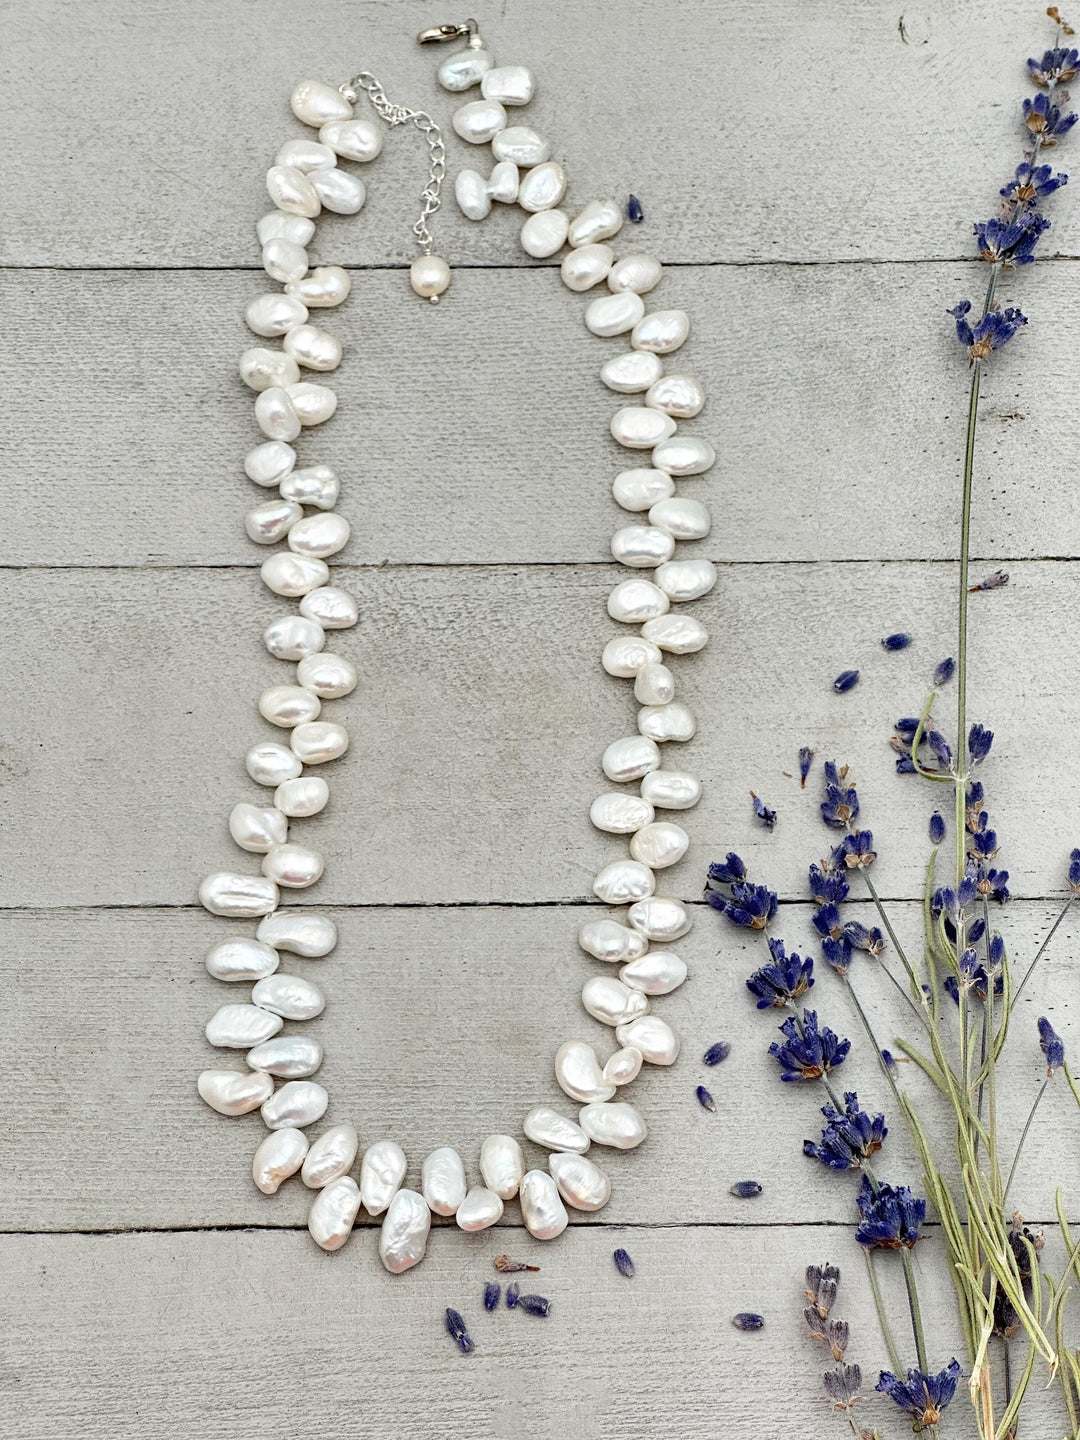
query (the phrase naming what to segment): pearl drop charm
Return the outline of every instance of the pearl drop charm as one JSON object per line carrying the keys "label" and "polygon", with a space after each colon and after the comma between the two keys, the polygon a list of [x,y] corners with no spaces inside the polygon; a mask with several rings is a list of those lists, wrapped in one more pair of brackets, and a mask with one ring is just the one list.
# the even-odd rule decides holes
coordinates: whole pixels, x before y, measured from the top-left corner
{"label": "pearl drop charm", "polygon": [[450,266],[440,256],[422,255],[414,259],[410,268],[410,285],[417,295],[435,302],[448,288],[451,278]]}

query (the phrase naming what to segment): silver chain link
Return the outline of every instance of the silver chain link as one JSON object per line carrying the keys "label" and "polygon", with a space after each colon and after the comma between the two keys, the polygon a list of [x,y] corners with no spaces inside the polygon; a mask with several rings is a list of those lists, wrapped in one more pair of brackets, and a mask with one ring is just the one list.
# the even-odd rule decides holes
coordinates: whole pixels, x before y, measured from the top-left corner
{"label": "silver chain link", "polygon": [[429,218],[441,207],[441,186],[446,173],[446,152],[441,129],[427,112],[408,108],[390,102],[381,84],[370,72],[361,72],[339,88],[340,92],[353,103],[361,91],[367,94],[372,105],[381,118],[391,127],[411,121],[426,138],[429,149],[429,173],[427,183],[421,193],[422,209],[419,217],[412,228],[422,254],[432,253],[434,241],[427,223]]}

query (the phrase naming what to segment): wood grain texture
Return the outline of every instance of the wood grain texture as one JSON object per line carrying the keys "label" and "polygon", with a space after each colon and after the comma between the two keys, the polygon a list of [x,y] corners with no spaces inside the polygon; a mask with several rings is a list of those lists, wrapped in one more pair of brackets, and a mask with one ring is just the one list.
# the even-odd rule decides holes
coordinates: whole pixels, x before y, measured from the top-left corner
{"label": "wood grain texture", "polygon": [[[637,233],[665,259],[704,262],[951,258],[971,254],[971,221],[996,212],[998,189],[1019,157],[1018,101],[1028,91],[1023,59],[1051,38],[1027,0],[949,0],[904,11],[850,0],[780,5],[767,18],[737,0],[709,0],[677,15],[656,0],[623,0],[616,17],[563,0],[543,5],[510,0],[478,17],[498,59],[531,65],[540,84],[528,121],[550,136],[571,177],[571,206],[605,194],[639,193],[648,218]],[[240,0],[152,1],[138,8],[47,0],[12,12],[4,58],[10,185],[21,201],[6,214],[2,262],[20,265],[251,265],[253,219],[266,206],[263,175],[281,141],[303,131],[286,106],[291,87],[305,74],[339,82],[358,69],[373,69],[395,100],[432,110],[446,127],[458,101],[434,81],[440,53],[416,48],[412,36],[432,15],[405,0],[330,0],[301,24],[288,0],[267,0],[256,9]],[[391,135],[379,160],[369,167],[371,198],[358,219],[335,224],[318,252],[354,264],[406,264],[424,160],[419,138],[411,132]],[[520,219],[505,212],[486,226],[464,221],[452,201],[439,219],[437,248],[457,264],[529,263],[515,242]],[[1068,190],[1053,206],[1063,249],[1077,254],[1073,198]],[[490,165],[490,153],[449,133],[450,167]],[[64,123],[41,124],[42,108],[62,85],[64,113],[79,114],[78,143]]]}
{"label": "wood grain texture", "polygon": [[[983,284],[981,266],[681,268],[667,272],[653,305],[686,304],[692,313],[692,338],[666,368],[697,374],[710,396],[705,413],[684,428],[712,440],[720,458],[711,472],[679,488],[712,504],[714,532],[698,549],[723,561],[950,557],[956,551],[955,496],[960,468],[968,371],[944,308]],[[300,441],[301,463],[330,462],[343,479],[342,507],[355,531],[344,557],[361,564],[604,561],[612,531],[631,519],[610,497],[611,480],[644,459],[610,439],[608,420],[622,402],[597,379],[601,363],[625,346],[590,336],[580,321],[586,299],[567,293],[555,272],[463,271],[439,309],[409,303],[401,276],[357,272],[349,303],[321,320],[346,342],[346,360],[329,380],[342,397],[338,416]],[[242,475],[242,456],[258,439],[250,393],[235,374],[236,357],[255,340],[240,318],[247,299],[272,287],[253,274],[9,273],[0,276],[9,340],[0,363],[0,382],[21,400],[12,410],[12,462],[0,471],[0,563],[8,565],[258,565],[266,554],[243,535],[242,512],[267,496]],[[1072,373],[1060,358],[1080,346],[1076,265],[1062,263],[1006,287],[1033,316],[1027,332],[996,359],[984,391],[973,552],[980,557],[1080,556],[1080,511],[1061,484],[1062,418],[1072,407]],[[41,383],[26,384],[26,356],[34,356]]]}

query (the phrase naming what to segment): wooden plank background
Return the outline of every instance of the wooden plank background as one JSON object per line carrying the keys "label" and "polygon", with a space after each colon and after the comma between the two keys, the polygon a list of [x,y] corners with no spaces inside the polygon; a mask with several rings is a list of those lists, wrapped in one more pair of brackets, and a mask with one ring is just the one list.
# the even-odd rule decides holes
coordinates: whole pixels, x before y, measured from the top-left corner
{"label": "wooden plank background", "polygon": [[[10,1057],[0,1147],[0,1367],[6,1431],[17,1440],[284,1440],[301,1434],[379,1440],[657,1440],[838,1433],[812,1376],[821,1359],[799,1335],[800,1275],[808,1260],[839,1260],[854,1350],[872,1384],[883,1353],[850,1234],[852,1181],[820,1173],[798,1154],[818,1097],[776,1097],[768,1017],[756,1016],[743,984],[761,949],[701,907],[682,952],[692,981],[662,1005],[687,1045],[673,1072],[649,1072],[634,1089],[654,1128],[641,1151],[608,1159],[615,1198],[553,1247],[533,1244],[510,1206],[505,1227],[476,1238],[440,1225],[422,1269],[396,1282],[376,1265],[371,1224],[336,1258],[311,1247],[297,1185],[267,1201],[245,1176],[259,1120],[223,1121],[200,1105],[190,1079],[214,1057],[201,1029],[218,996],[200,956],[228,928],[193,903],[200,876],[236,861],[224,822],[232,803],[258,794],[240,763],[246,743],[269,734],[252,701],[280,673],[259,638],[280,605],[257,580],[263,552],[243,537],[251,398],[234,374],[246,298],[269,288],[252,242],[266,163],[298,126],[285,107],[295,78],[371,67],[395,98],[448,118],[454,108],[412,32],[448,16],[402,0],[327,0],[310,19],[279,0],[41,2],[8,7],[2,56],[6,194],[0,230],[7,433],[0,475],[0,604],[6,640],[0,702],[0,971]],[[969,232],[1015,164],[1024,57],[1044,45],[1039,6],[947,0],[911,12],[854,0],[805,0],[763,12],[740,1],[502,4],[477,17],[497,57],[532,65],[541,86],[529,120],[552,137],[576,200],[635,190],[647,214],[633,241],[669,266],[657,299],[691,310],[685,361],[710,395],[696,430],[717,444],[717,467],[680,487],[711,504],[718,587],[696,607],[714,643],[676,665],[701,731],[681,754],[707,787],[687,822],[695,847],[664,887],[698,903],[705,861],[733,846],[783,895],[785,937],[809,945],[805,868],[825,847],[815,791],[791,778],[800,744],[852,763],[881,855],[876,873],[904,935],[916,936],[931,793],[892,773],[891,721],[921,708],[935,663],[954,650],[952,566],[967,372],[942,311],[982,283]],[[634,726],[628,688],[601,673],[615,472],[634,463],[606,434],[612,400],[595,375],[612,348],[587,336],[553,265],[523,256],[510,213],[470,226],[451,203],[437,218],[437,248],[456,266],[452,291],[438,311],[413,303],[402,275],[423,159],[417,136],[395,133],[370,171],[366,210],[321,228],[316,259],[353,266],[353,295],[332,326],[345,340],[341,414],[313,443],[340,472],[352,536],[341,581],[360,597],[361,624],[334,641],[363,674],[347,709],[355,739],[326,814],[307,823],[329,869],[303,903],[330,909],[344,937],[331,958],[288,965],[326,983],[325,1071],[337,1117],[405,1142],[414,1176],[428,1147],[457,1143],[473,1169],[478,1139],[558,1095],[549,1057],[562,1038],[603,1038],[577,999],[592,966],[574,944],[597,867],[621,848],[587,824],[603,743]],[[1054,198],[1049,263],[1007,292],[1033,319],[984,386],[974,544],[981,568],[1008,567],[1009,587],[973,599],[971,711],[998,733],[987,781],[1017,902],[1000,917],[1012,953],[1022,959],[1053,917],[1068,848],[1080,840],[1080,701],[1074,684],[1080,513],[1072,494],[1079,240],[1074,186]],[[1002,1096],[1003,1124],[1019,1127],[1040,1076],[1033,1018],[1046,1012],[1070,1039],[1080,922],[1069,922],[1022,1005]],[[540,1258],[550,1320],[478,1310],[490,1256],[505,1248]],[[939,1363],[959,1346],[937,1238],[917,1257]],[[1080,1152],[1053,1139],[1069,1116],[1053,1093],[1033,1139],[1080,1212]],[[881,1037],[899,1020],[883,977],[866,961],[855,985]],[[1033,1165],[1017,1201],[1030,1217],[1052,1217],[1049,1166]],[[446,1304],[469,1314],[479,1352],[465,1361],[439,1331]],[[845,1078],[886,1109],[882,1082],[858,1037]],[[849,997],[826,975],[813,995],[835,1027],[855,1032]],[[917,1182],[914,1156],[893,1115],[888,1174]],[[771,836],[748,813],[751,786],[781,812]],[[708,1073],[698,1057],[714,1038],[734,1040],[731,1060]],[[632,1249],[639,1275],[625,1283],[610,1264],[615,1244]],[[1024,1427],[1033,1440],[1059,1436],[1051,1406]],[[877,640],[901,627],[917,644],[887,657]],[[759,1336],[730,1327],[740,1308],[766,1314]],[[839,698],[829,681],[854,664],[863,683]],[[764,1181],[756,1202],[729,1195],[743,1177]],[[692,1096],[705,1079],[719,1102],[712,1116]],[[449,137],[451,172],[477,155]]]}

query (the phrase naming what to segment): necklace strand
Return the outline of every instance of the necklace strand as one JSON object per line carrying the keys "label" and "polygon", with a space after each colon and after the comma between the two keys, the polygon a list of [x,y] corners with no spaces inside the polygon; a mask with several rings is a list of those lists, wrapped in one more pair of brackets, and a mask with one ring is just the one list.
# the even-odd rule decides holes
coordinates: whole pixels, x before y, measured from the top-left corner
{"label": "necklace strand", "polygon": [[456,175],[455,198],[466,217],[481,221],[496,202],[527,211],[520,238],[527,255],[544,260],[564,249],[561,278],[575,294],[605,288],[585,305],[584,324],[594,337],[629,336],[630,349],[607,360],[599,374],[607,389],[631,399],[611,417],[610,434],[649,463],[617,474],[611,493],[635,519],[614,533],[611,555],[632,573],[608,595],[607,613],[623,627],[605,646],[601,662],[607,674],[633,681],[637,732],[609,743],[600,763],[611,788],[593,802],[589,815],[597,830],[628,837],[629,856],[603,866],[592,885],[598,901],[625,911],[585,922],[577,938],[587,955],[620,969],[591,974],[581,990],[584,1010],[613,1030],[617,1048],[603,1059],[587,1041],[567,1041],[556,1052],[553,1072],[562,1091],[581,1106],[576,1121],[543,1102],[532,1107],[520,1126],[525,1139],[547,1151],[547,1168],[527,1169],[520,1141],[512,1134],[490,1135],[479,1146],[480,1185],[470,1185],[458,1151],[441,1146],[423,1160],[419,1190],[407,1188],[408,1159],[397,1141],[379,1139],[363,1150],[358,1183],[351,1175],[360,1147],[356,1128],[338,1121],[310,1141],[306,1131],[324,1117],[330,1096],[313,1077],[323,1062],[322,1045],[302,1027],[326,1008],[321,986],[279,969],[281,952],[319,960],[337,945],[336,926],[327,916],[281,904],[281,891],[307,888],[323,874],[323,856],[293,836],[293,823],[323,810],[331,794],[321,767],[345,754],[350,739],[340,720],[323,718],[323,705],[351,694],[359,678],[350,660],[325,649],[329,633],[357,624],[357,602],[333,583],[327,561],[348,543],[350,524],[336,509],[340,485],[332,467],[320,461],[299,467],[294,441],[335,414],[336,391],[300,374],[332,372],[341,360],[341,341],[312,321],[310,311],[336,307],[350,294],[349,272],[336,265],[309,267],[306,249],[321,210],[354,215],[367,198],[363,180],[337,163],[374,161],[382,148],[382,128],[353,110],[363,93],[389,128],[412,121],[429,143],[429,175],[414,231],[419,253],[409,272],[414,293],[435,303],[450,285],[451,269],[434,251],[429,221],[440,207],[446,157],[441,130],[429,114],[393,104],[370,71],[339,87],[303,80],[291,93],[291,111],[319,136],[286,140],[266,177],[274,209],[256,225],[265,271],[283,288],[253,298],[244,314],[251,331],[282,346],[248,348],[240,358],[240,377],[256,392],[255,419],[265,438],[244,459],[248,479],[276,493],[244,517],[250,539],[275,548],[260,569],[273,594],[298,600],[298,609],[270,622],[263,635],[269,654],[297,666],[292,682],[270,684],[257,700],[259,713],[288,738],[255,742],[244,759],[251,780],[273,790],[273,804],[237,803],[228,819],[231,837],[242,850],[262,856],[261,874],[218,872],[202,881],[198,897],[213,915],[258,920],[255,934],[217,941],[206,954],[206,968],[217,981],[252,985],[248,1002],[222,1004],[205,1028],[210,1045],[246,1053],[247,1070],[206,1070],[197,1078],[200,1096],[223,1116],[260,1111],[267,1130],[251,1162],[254,1184],[268,1195],[295,1173],[314,1192],[307,1227],[327,1252],[345,1245],[361,1208],[382,1218],[379,1258],[395,1274],[424,1258],[433,1212],[475,1232],[500,1221],[506,1202],[517,1198],[525,1227],[538,1240],[554,1239],[568,1225],[567,1207],[595,1212],[610,1199],[611,1181],[587,1153],[593,1144],[631,1150],[647,1138],[646,1120],[620,1096],[645,1064],[670,1065],[679,1057],[679,1039],[652,1003],[683,983],[687,966],[667,944],[687,933],[693,921],[681,901],[656,894],[656,873],[681,859],[690,843],[683,827],[655,813],[692,809],[702,790],[695,776],[662,766],[662,747],[691,739],[697,726],[664,659],[702,649],[709,636],[680,606],[711,591],[717,575],[709,560],[673,558],[676,542],[707,536],[711,518],[701,502],[675,493],[675,479],[705,474],[716,458],[708,442],[676,430],[704,407],[703,388],[687,373],[664,373],[664,359],[680,349],[690,330],[686,311],[644,306],[663,275],[659,261],[638,252],[617,259],[610,243],[623,227],[622,208],[612,199],[588,202],[574,217],[561,207],[568,183],[544,136],[509,119],[506,108],[528,105],[536,88],[523,65],[496,66],[473,21],[422,32],[420,42],[468,39],[438,70],[442,88],[458,94],[481,88],[452,115],[455,133],[473,145],[491,144],[495,162],[488,179],[468,168]]}

